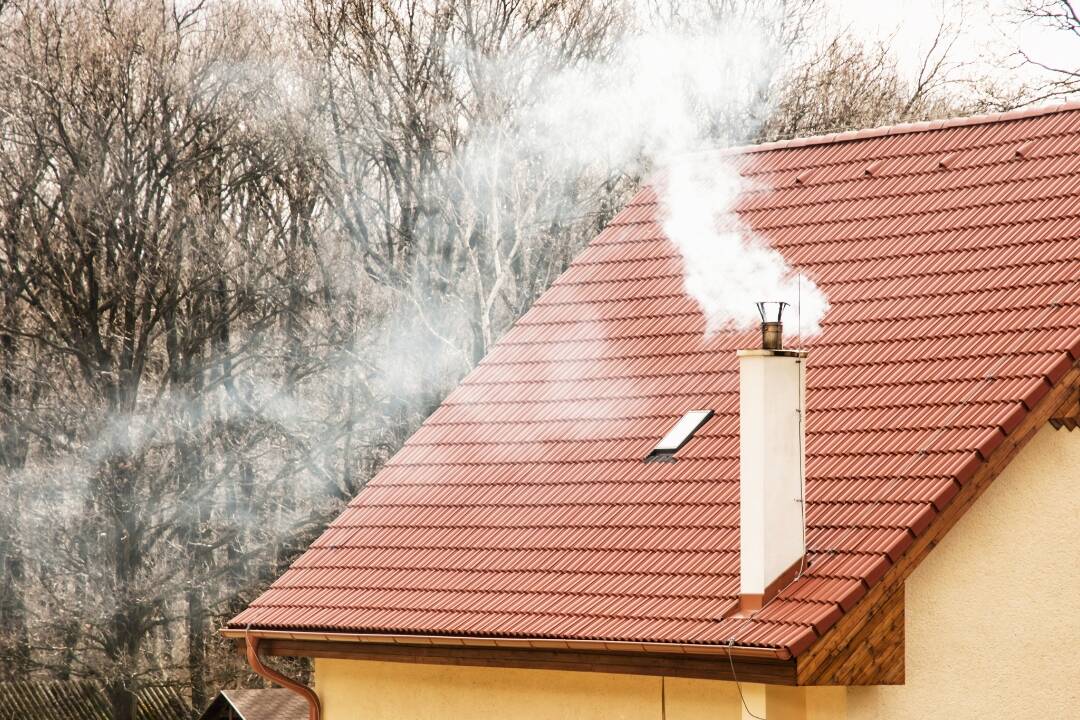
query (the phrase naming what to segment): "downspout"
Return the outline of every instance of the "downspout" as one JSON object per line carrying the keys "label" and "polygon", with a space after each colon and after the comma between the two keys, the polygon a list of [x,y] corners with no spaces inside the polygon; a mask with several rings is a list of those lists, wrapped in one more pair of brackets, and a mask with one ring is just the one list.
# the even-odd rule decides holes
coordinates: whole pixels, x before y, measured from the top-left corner
{"label": "downspout", "polygon": [[250,635],[250,628],[246,628],[245,632],[246,656],[249,664],[256,674],[301,696],[307,702],[309,710],[308,720],[321,720],[321,705],[317,694],[310,688],[264,665],[258,653],[259,637]]}

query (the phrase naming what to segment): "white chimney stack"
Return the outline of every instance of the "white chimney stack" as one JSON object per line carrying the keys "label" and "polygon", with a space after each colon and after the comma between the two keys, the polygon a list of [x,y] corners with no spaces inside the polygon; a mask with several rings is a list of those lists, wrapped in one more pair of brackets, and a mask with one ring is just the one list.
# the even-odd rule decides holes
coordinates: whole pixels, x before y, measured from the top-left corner
{"label": "white chimney stack", "polygon": [[805,554],[803,498],[804,484],[804,446],[805,350],[783,350],[781,317],[785,303],[776,303],[776,321],[766,319],[766,303],[758,303],[762,318],[762,349],[739,350],[740,401],[740,612],[751,613],[758,610],[798,574]]}

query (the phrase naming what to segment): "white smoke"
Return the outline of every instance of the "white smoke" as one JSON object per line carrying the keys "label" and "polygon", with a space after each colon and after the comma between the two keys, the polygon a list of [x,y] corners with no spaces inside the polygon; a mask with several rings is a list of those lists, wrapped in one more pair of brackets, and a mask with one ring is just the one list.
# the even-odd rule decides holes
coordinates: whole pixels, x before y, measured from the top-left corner
{"label": "white smoke", "polygon": [[664,232],[677,244],[684,259],[685,290],[699,303],[706,317],[706,333],[711,334],[725,327],[747,329],[760,321],[753,301],[784,301],[792,307],[785,318],[790,329],[798,319],[799,335],[813,335],[820,331],[820,319],[828,308],[826,297],[813,281],[794,272],[781,253],[770,247],[741,222],[732,210],[735,201],[746,188],[746,183],[731,165],[715,155],[696,155],[680,158],[667,165],[661,196],[665,209]]}
{"label": "white smoke", "polygon": [[[516,134],[509,142],[505,129],[499,131],[500,150],[541,156],[550,172],[570,174],[597,167],[629,168],[639,173],[657,170],[664,231],[683,254],[687,293],[696,299],[706,317],[708,334],[725,327],[745,329],[757,323],[755,300],[783,300],[793,306],[786,319],[801,318],[800,334],[815,334],[828,303],[812,279],[796,274],[785,258],[738,220],[733,211],[738,199],[749,187],[732,164],[732,156],[707,150],[751,138],[761,111],[759,105],[774,71],[782,63],[781,50],[768,35],[768,21],[737,22],[729,18],[724,22],[699,22],[690,30],[646,30],[622,39],[609,59],[550,72],[531,103],[515,118]],[[515,67],[504,57],[497,61],[500,69]],[[489,158],[489,150],[480,150],[477,156]]]}

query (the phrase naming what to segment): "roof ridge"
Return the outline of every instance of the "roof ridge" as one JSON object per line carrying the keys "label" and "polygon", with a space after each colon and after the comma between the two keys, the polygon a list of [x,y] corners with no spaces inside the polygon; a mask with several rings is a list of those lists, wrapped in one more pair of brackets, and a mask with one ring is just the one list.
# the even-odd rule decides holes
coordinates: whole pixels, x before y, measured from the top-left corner
{"label": "roof ridge", "polygon": [[1080,111],[1080,100],[1051,105],[1023,108],[993,113],[952,117],[943,119],[900,123],[870,128],[850,130],[735,146],[721,149],[723,154],[744,154],[838,143],[904,134],[1012,121],[1071,111]]}

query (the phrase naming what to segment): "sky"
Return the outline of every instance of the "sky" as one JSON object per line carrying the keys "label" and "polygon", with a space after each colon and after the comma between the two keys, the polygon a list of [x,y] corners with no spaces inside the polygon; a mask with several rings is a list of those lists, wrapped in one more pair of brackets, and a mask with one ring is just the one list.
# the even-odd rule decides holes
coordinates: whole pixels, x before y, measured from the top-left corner
{"label": "sky", "polygon": [[[963,28],[954,50],[954,58],[969,64],[968,75],[991,73],[1002,80],[1036,81],[1046,74],[1029,65],[1017,69],[1016,50],[1023,49],[1035,60],[1054,67],[1080,69],[1080,38],[1070,33],[1042,26],[1034,22],[1018,23],[1018,9],[1025,0],[821,0],[825,15],[812,31],[816,31],[818,40],[824,41],[843,30],[867,42],[890,39],[900,70],[916,72],[943,19]],[[271,7],[287,6],[291,0],[255,0]],[[1026,0],[1032,4],[1042,0]],[[192,0],[178,0],[181,4]]]}
{"label": "sky", "polygon": [[1022,48],[1033,59],[1051,66],[1075,69],[1080,67],[1080,38],[1059,29],[1052,29],[1032,21],[1017,23],[1020,0],[826,0],[826,18],[818,30],[824,37],[846,29],[856,37],[867,41],[892,39],[895,57],[902,70],[915,73],[932,42],[942,20],[963,27],[954,49],[956,60],[972,64],[968,73],[992,74],[1002,80],[1038,81],[1043,72],[1031,66],[1019,67],[1015,53]]}

